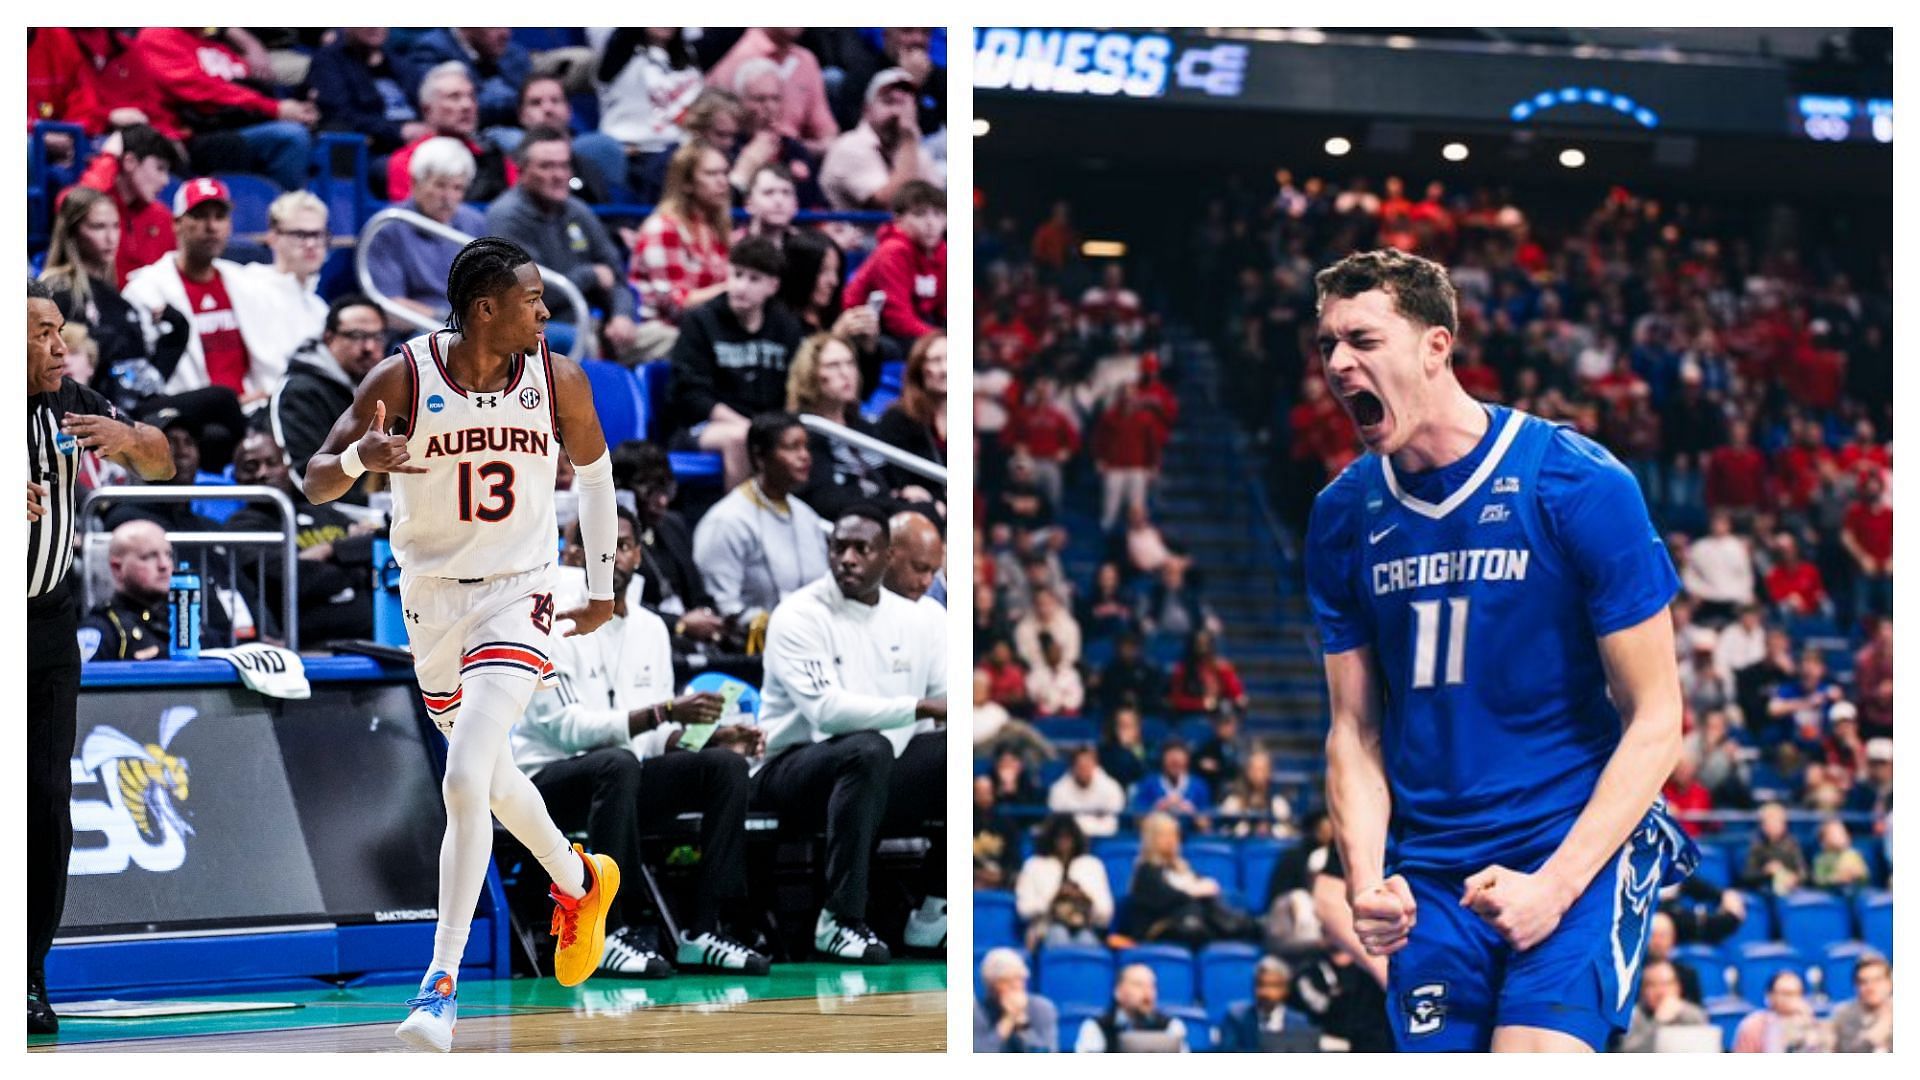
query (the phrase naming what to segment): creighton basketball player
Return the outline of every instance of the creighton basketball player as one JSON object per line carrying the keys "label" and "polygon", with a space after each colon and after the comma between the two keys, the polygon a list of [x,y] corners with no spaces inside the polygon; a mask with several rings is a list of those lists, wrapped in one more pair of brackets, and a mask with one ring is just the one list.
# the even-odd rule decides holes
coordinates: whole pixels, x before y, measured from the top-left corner
{"label": "creighton basketball player", "polygon": [[[613,859],[569,846],[531,781],[512,763],[508,733],[551,668],[546,647],[556,622],[571,622],[567,634],[592,633],[610,618],[617,523],[610,461],[586,377],[576,362],[547,351],[542,281],[528,253],[508,240],[484,236],[463,247],[449,270],[450,328],[414,338],[372,371],[306,471],[305,494],[317,504],[341,497],[363,471],[389,473],[394,494],[393,547],[417,678],[429,713],[449,741],[443,793],[448,822],[442,848],[434,955],[398,1037],[417,1049],[451,1049],[459,965],[491,853],[490,811],[538,859],[553,881],[556,978],[568,987],[584,981],[600,963],[607,912],[620,883]],[[558,538],[553,500],[558,455],[563,449],[575,464],[590,597],[584,608],[555,613],[552,578]]]}
{"label": "creighton basketball player", "polygon": [[1331,706],[1327,790],[1358,936],[1370,953],[1389,956],[1389,1017],[1401,1050],[1598,1050],[1628,1019],[1657,888],[1691,870],[1694,849],[1655,800],[1681,746],[1681,705],[1668,605],[1679,583],[1632,475],[1603,448],[1565,427],[1472,399],[1455,379],[1450,362],[1457,322],[1455,292],[1440,265],[1392,249],[1352,255],[1318,275],[1319,345],[1328,381],[1369,449],[1316,498],[1307,540],[1308,589],[1324,645]]}

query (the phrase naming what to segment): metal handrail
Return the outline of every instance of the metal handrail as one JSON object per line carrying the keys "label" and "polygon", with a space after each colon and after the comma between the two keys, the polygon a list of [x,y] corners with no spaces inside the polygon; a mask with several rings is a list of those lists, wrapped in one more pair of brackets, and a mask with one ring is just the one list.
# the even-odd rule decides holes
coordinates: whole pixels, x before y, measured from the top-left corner
{"label": "metal handrail", "polygon": [[[475,237],[408,209],[393,207],[374,213],[361,228],[354,256],[355,273],[362,291],[389,315],[424,331],[440,330],[441,324],[415,311],[397,303],[377,288],[372,279],[369,262],[370,239],[381,230],[396,222],[404,223],[416,229],[462,245],[470,243]],[[574,360],[584,359],[591,334],[586,324],[590,309],[584,296],[574,283],[556,271],[536,263],[536,268],[548,286],[557,290],[568,300],[579,330],[568,354]]]}
{"label": "metal handrail", "polygon": [[944,486],[947,482],[947,471],[945,466],[905,451],[865,434],[813,414],[801,414],[799,419],[805,427],[830,439],[847,443],[857,449],[868,451],[905,470],[934,481]]}
{"label": "metal handrail", "polygon": [[[94,513],[102,503],[135,503],[188,502],[209,499],[272,503],[280,510],[282,533],[168,531],[169,542],[263,548],[278,544],[282,549],[283,569],[282,626],[289,650],[299,651],[298,596],[297,516],[291,499],[280,489],[263,485],[141,485],[137,486],[107,486],[91,490],[82,501],[78,520],[81,534],[93,531],[90,526]],[[91,574],[82,574],[84,605],[90,610],[94,605]],[[261,580],[259,598],[264,605],[265,580]]]}

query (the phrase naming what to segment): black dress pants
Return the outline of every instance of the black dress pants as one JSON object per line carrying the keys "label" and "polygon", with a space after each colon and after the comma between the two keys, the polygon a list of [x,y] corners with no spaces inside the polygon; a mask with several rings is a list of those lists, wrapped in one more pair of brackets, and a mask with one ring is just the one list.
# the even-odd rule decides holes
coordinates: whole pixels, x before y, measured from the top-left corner
{"label": "black dress pants", "polygon": [[78,615],[70,578],[52,592],[27,601],[27,695],[28,971],[42,970],[63,912],[72,840],[71,801],[71,766],[76,734],[76,714],[81,664],[76,636]]}

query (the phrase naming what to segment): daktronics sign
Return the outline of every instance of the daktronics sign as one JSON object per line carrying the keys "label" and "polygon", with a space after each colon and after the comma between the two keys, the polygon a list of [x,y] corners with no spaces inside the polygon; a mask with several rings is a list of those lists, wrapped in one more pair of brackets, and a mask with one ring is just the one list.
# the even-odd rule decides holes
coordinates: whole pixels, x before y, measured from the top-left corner
{"label": "daktronics sign", "polygon": [[1169,98],[1236,98],[1242,93],[1249,54],[1248,45],[1227,42],[1187,43],[1162,34],[1066,29],[981,28],[975,28],[974,87],[978,89],[1098,97]]}

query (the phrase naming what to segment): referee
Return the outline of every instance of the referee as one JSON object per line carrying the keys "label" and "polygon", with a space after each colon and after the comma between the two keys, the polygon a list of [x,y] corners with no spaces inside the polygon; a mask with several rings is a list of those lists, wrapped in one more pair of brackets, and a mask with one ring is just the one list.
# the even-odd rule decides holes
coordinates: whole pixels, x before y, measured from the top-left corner
{"label": "referee", "polygon": [[58,1020],[46,998],[44,964],[62,913],[72,840],[70,760],[74,751],[80,666],[76,633],[79,614],[69,572],[72,565],[77,504],[75,486],[80,450],[91,450],[151,480],[171,479],[174,469],[166,436],[151,426],[123,421],[107,399],[64,375],[65,345],[60,332],[64,321],[47,287],[36,281],[27,282],[28,451],[28,704],[28,1033],[56,1033]]}

